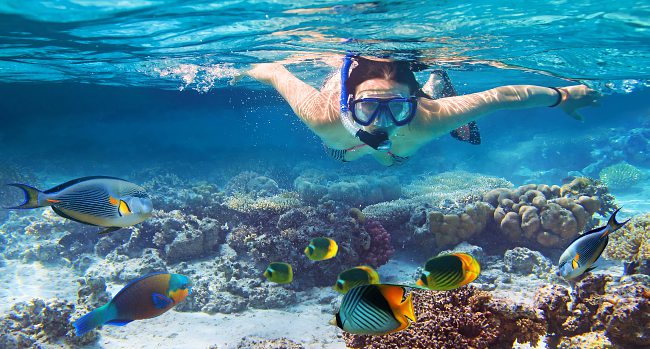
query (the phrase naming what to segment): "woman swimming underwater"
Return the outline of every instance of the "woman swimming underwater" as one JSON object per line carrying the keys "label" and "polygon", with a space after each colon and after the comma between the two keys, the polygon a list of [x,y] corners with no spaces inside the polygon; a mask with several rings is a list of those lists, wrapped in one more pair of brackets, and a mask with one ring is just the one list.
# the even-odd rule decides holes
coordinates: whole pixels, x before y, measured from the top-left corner
{"label": "woman swimming underwater", "polygon": [[[596,104],[599,98],[597,92],[583,85],[567,86],[558,88],[527,85],[501,86],[485,91],[459,96],[449,91],[449,81],[445,74],[433,74],[422,90],[411,68],[412,62],[362,57],[348,54],[343,60],[340,77],[335,75],[326,82],[320,91],[299,79],[278,63],[264,63],[255,65],[245,74],[259,81],[273,86],[289,104],[297,116],[322,140],[331,156],[342,161],[353,161],[370,154],[380,163],[389,166],[402,163],[421,147],[437,137],[455,131],[466,124],[465,130],[477,133],[472,121],[499,110],[544,107],[558,107],[574,118],[580,118],[577,109]],[[475,143],[469,135],[461,133],[460,138]],[[434,99],[437,89],[442,98]]]}

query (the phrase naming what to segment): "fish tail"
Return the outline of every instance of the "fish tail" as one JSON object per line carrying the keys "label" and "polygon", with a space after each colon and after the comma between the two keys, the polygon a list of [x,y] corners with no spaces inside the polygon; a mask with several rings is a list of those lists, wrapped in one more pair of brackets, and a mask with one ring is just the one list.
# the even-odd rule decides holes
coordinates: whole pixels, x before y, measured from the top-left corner
{"label": "fish tail", "polygon": [[77,336],[82,336],[93,329],[102,325],[110,319],[107,318],[109,303],[92,311],[78,319],[72,324],[74,326],[75,330]]}
{"label": "fish tail", "polygon": [[611,229],[607,229],[607,234],[608,234],[615,231],[619,229],[631,220],[629,219],[628,219],[623,222],[618,222],[616,219],[616,215],[620,210],[622,208],[618,208],[612,215],[609,220],[607,224],[610,228]]}
{"label": "fish tail", "polygon": [[24,193],[25,197],[25,201],[21,205],[10,207],[5,207],[8,209],[29,209],[47,206],[51,205],[51,203],[40,201],[42,195],[40,195],[42,192],[35,188],[24,184],[15,183],[7,184],[7,185],[21,189]]}

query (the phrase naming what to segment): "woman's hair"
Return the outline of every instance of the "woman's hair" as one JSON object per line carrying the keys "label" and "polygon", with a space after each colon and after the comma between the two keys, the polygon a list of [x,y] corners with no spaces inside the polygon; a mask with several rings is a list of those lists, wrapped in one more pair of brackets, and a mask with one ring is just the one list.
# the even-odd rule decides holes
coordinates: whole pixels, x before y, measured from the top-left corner
{"label": "woman's hair", "polygon": [[357,86],[367,80],[379,78],[393,81],[407,85],[412,95],[417,95],[420,90],[420,86],[415,77],[411,67],[411,62],[405,61],[400,61],[384,62],[371,60],[360,57],[353,58],[358,62],[357,66],[352,69],[346,82],[346,86],[348,93],[354,94]]}

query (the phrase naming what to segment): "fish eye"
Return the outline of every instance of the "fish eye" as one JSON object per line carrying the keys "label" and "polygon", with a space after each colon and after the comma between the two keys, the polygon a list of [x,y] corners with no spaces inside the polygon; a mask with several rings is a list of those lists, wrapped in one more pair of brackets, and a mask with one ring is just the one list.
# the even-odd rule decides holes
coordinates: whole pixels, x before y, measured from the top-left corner
{"label": "fish eye", "polygon": [[428,283],[426,276],[423,273],[420,278],[420,279],[426,286]]}
{"label": "fish eye", "polygon": [[340,280],[338,282],[337,280],[336,286],[337,288],[342,289],[344,285],[344,282]]}

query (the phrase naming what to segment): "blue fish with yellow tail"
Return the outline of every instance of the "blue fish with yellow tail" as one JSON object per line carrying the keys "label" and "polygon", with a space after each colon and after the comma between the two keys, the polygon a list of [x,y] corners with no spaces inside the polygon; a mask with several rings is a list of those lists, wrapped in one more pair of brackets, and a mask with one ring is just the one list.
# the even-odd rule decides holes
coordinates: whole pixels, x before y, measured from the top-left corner
{"label": "blue fish with yellow tail", "polygon": [[25,203],[8,209],[29,209],[49,206],[60,216],[85,224],[106,227],[100,234],[106,233],[137,224],[150,217],[153,209],[151,200],[143,188],[135,184],[118,178],[103,176],[93,176],[75,179],[44,191],[40,191],[33,187],[23,184],[7,184],[23,190],[25,197]]}
{"label": "blue fish with yellow tail", "polygon": [[81,336],[93,329],[106,324],[122,326],[134,320],[148,319],[161,315],[185,299],[191,292],[191,283],[188,277],[179,274],[161,273],[153,273],[132,281],[119,291],[110,302],[81,317],[73,323],[77,336]]}
{"label": "blue fish with yellow tail", "polygon": [[405,286],[389,284],[369,284],[355,287],[348,291],[343,298],[340,308],[330,323],[337,326],[347,332],[354,334],[381,335],[400,331],[407,328],[411,323],[416,321],[412,300],[412,292],[404,301]]}
{"label": "blue fish with yellow tail", "polygon": [[594,269],[592,266],[602,253],[607,245],[609,240],[609,235],[625,225],[629,219],[621,223],[616,220],[616,215],[620,209],[619,207],[612,215],[609,219],[606,225],[589,231],[575,239],[562,254],[559,260],[559,274],[563,277],[568,280],[574,279],[587,272]]}

